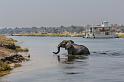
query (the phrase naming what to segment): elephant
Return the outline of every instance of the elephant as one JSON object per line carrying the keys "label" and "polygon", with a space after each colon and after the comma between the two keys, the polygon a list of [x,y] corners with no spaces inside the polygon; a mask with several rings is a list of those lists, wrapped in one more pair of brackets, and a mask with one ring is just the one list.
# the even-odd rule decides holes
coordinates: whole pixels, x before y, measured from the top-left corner
{"label": "elephant", "polygon": [[79,45],[74,43],[74,41],[70,40],[63,40],[58,46],[58,51],[57,52],[53,52],[54,54],[58,54],[60,52],[60,48],[65,48],[66,51],[67,49],[68,55],[87,55],[85,56],[90,55],[89,49],[83,45]]}

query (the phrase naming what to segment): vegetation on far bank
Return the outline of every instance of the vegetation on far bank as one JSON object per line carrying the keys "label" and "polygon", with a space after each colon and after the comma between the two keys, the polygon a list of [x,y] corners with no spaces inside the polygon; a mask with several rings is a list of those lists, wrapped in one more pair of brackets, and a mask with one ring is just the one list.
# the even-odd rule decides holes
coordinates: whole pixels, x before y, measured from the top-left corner
{"label": "vegetation on far bank", "polygon": [[28,34],[13,34],[13,36],[35,36],[48,37],[83,37],[83,34],[71,34],[73,33],[69,34],[70,33],[66,34],[62,34],[52,33],[32,33]]}
{"label": "vegetation on far bank", "polygon": [[[74,25],[68,26],[64,26],[50,27],[43,27],[45,26],[37,27],[18,27],[14,28],[16,27],[9,28],[5,27],[7,28],[1,28],[0,30],[0,34],[22,34],[23,32],[23,34],[27,33],[31,34],[29,33],[65,33],[63,32],[75,33],[73,32],[78,33],[85,32],[87,27],[88,28],[91,26],[93,26],[89,24],[87,25],[76,26]],[[118,32],[123,32],[124,34],[124,25],[115,24],[111,24],[111,26],[113,29],[113,31]]]}
{"label": "vegetation on far bank", "polygon": [[119,33],[117,34],[119,38],[124,38],[124,33]]}
{"label": "vegetation on far bank", "polygon": [[[13,36],[35,36],[48,37],[84,37],[84,33],[78,33],[80,34],[75,33],[77,34],[72,33],[68,34],[70,33],[66,34],[62,34],[50,33],[44,33],[46,34],[38,33],[31,33],[27,34],[13,34]],[[124,33],[116,33],[119,39],[120,38],[124,38]]]}

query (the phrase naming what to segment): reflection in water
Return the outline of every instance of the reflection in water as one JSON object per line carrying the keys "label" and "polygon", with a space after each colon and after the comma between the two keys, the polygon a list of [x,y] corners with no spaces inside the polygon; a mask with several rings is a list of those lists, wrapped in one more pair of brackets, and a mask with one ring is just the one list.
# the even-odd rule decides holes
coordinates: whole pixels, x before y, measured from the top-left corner
{"label": "reflection in water", "polygon": [[61,78],[57,79],[61,82],[65,82],[69,80],[68,79],[71,81],[76,82],[76,79],[78,82],[81,80],[78,80],[78,78],[83,78],[81,77],[83,73],[84,76],[85,74],[85,72],[89,70],[87,69],[88,63],[88,56],[78,55],[74,56],[67,56],[70,58],[67,58],[60,62],[59,63],[60,66],[58,67],[62,70],[59,71],[61,71],[60,75],[61,73]]}
{"label": "reflection in water", "polygon": [[[76,61],[77,62],[84,62],[82,61],[81,60],[84,60],[88,58],[88,56],[82,55],[69,55],[66,53],[62,53],[64,54],[58,55],[57,54],[58,62],[61,62],[67,64],[72,64]],[[63,57],[65,58],[61,58],[61,55],[65,56]],[[80,60],[79,60],[79,59],[80,59]]]}
{"label": "reflection in water", "polygon": [[86,73],[87,70],[88,72],[87,66],[89,65],[88,62],[88,57],[82,57],[84,56],[77,58],[79,56],[75,57],[74,56],[70,58],[74,58],[70,60],[65,60],[64,62],[60,62],[59,65],[61,66],[59,66],[61,77],[58,78],[58,81],[62,82],[66,82],[70,81],[75,82],[81,82],[84,80],[82,79],[82,80],[78,78],[82,78],[82,73],[84,76]]}
{"label": "reflection in water", "polygon": [[68,55],[68,60],[66,61],[72,62],[70,61],[75,61],[77,59],[83,60],[88,58],[88,56],[80,55],[70,55],[69,57]]}

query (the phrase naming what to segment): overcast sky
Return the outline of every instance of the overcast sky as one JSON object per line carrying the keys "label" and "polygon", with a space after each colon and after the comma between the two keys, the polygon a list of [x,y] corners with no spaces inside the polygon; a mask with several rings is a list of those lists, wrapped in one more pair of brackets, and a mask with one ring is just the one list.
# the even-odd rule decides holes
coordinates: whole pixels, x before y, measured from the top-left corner
{"label": "overcast sky", "polygon": [[62,25],[66,26],[75,25],[94,24],[98,24],[102,21],[108,21],[111,23],[113,23],[124,24],[124,0],[0,0],[0,26],[58,26]]}

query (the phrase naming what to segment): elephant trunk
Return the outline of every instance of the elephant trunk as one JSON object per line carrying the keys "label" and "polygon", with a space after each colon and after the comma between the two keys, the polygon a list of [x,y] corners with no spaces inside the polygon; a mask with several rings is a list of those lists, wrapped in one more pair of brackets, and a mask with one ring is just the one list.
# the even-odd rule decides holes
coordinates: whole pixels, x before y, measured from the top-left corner
{"label": "elephant trunk", "polygon": [[58,46],[58,51],[57,52],[53,52],[54,54],[58,54],[60,51],[60,46]]}

